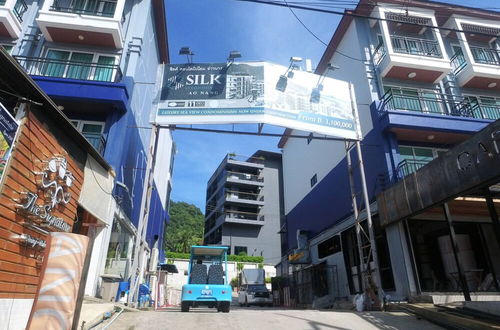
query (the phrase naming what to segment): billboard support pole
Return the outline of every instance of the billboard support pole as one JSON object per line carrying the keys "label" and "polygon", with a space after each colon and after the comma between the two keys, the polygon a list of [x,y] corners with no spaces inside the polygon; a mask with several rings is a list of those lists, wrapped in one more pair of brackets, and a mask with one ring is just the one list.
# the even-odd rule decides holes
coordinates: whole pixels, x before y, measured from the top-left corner
{"label": "billboard support pole", "polygon": [[141,209],[141,214],[138,225],[135,242],[134,257],[131,269],[130,286],[130,290],[128,298],[129,305],[132,303],[137,306],[140,282],[143,278],[145,267],[145,261],[139,260],[140,255],[142,260],[147,257],[146,248],[147,250],[147,244],[145,240],[147,229],[152,190],[153,188],[154,172],[156,160],[156,153],[158,145],[159,135],[159,125],[153,123],[150,140],[150,144],[146,170],[145,182],[142,195],[140,211]]}
{"label": "billboard support pole", "polygon": [[[358,139],[355,143],[357,151],[358,160],[362,191],[365,207],[367,220],[368,234],[366,235],[369,240],[370,251],[365,268],[367,271],[363,273],[364,281],[366,288],[376,289],[378,302],[374,302],[380,306],[383,302],[383,297],[378,256],[375,240],[375,236],[371,214],[370,202],[367,188],[364,165],[360,142],[361,136],[358,136]],[[352,110],[358,133],[361,134],[359,119],[352,83],[349,83],[349,88]],[[353,172],[351,168],[349,172],[353,201],[356,201]],[[370,254],[373,259],[375,278],[375,284],[372,277],[368,275],[368,270],[370,267]],[[359,236],[358,230],[361,231],[360,219],[356,217],[356,232]],[[350,160],[349,149],[346,143],[346,151],[348,154],[348,161]],[[358,236],[358,250],[363,248],[359,246],[361,243]],[[363,255],[361,250],[360,259],[363,263]],[[374,284],[376,287],[372,288]]]}

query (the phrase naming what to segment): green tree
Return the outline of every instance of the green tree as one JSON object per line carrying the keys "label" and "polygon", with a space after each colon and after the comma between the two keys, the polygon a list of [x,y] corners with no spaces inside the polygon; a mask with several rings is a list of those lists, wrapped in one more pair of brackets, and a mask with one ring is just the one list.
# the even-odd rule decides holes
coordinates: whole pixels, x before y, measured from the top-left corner
{"label": "green tree", "polygon": [[166,251],[184,253],[189,253],[191,245],[197,245],[202,244],[203,240],[204,220],[204,216],[200,209],[194,205],[183,202],[173,202],[172,200],[170,207],[170,223],[167,228],[164,244]]}

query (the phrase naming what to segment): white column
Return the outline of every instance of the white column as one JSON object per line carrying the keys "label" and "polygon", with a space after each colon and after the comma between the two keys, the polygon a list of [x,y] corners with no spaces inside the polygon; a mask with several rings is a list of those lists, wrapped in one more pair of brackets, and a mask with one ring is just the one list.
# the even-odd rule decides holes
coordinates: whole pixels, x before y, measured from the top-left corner
{"label": "white column", "polygon": [[[393,53],[393,49],[392,45],[389,31],[387,21],[383,20],[382,19],[379,23],[381,29],[382,35],[384,41],[384,45],[386,49],[388,54],[392,54]],[[379,15],[380,18],[385,19],[386,17],[383,8],[379,7],[378,9]]]}
{"label": "white column", "polygon": [[115,12],[113,18],[114,19],[118,21],[121,21],[124,8],[125,2],[125,0],[118,0],[116,4]]}

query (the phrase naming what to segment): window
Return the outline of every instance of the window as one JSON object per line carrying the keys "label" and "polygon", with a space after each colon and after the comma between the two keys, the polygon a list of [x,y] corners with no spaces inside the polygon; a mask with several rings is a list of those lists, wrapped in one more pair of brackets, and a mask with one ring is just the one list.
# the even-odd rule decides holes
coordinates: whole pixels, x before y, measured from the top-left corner
{"label": "window", "polygon": [[4,48],[6,52],[10,54],[12,53],[13,45],[10,45],[2,44],[0,45]]}
{"label": "window", "polygon": [[440,153],[446,152],[446,149],[442,149],[423,147],[399,146],[399,152],[401,159],[406,162],[401,169],[403,172],[402,174],[405,176],[416,171],[434,159],[438,157]]}
{"label": "window", "polygon": [[475,118],[488,119],[495,120],[500,118],[500,98],[481,96],[474,96],[465,96],[465,100],[466,100],[469,106],[470,115]]}
{"label": "window", "polygon": [[234,249],[235,253],[233,254],[238,255],[247,255],[247,247],[243,246],[235,246]]}
{"label": "window", "polygon": [[388,96],[390,93],[389,105],[395,110],[404,110],[431,113],[442,113],[446,111],[442,105],[443,103],[441,94],[437,90],[427,89],[402,88],[400,87],[384,86],[384,91]]}
{"label": "window", "polygon": [[307,144],[310,144],[313,139],[313,133],[310,133],[308,136],[307,140]]}
{"label": "window", "polygon": [[312,178],[310,180],[310,184],[312,188],[317,182],[317,174],[314,174]]}
{"label": "window", "polygon": [[89,143],[93,145],[95,149],[101,153],[104,151],[104,140],[103,135],[105,123],[103,122],[85,121],[73,120],[69,120],[77,130],[82,133],[82,134],[89,142]]}
{"label": "window", "polygon": [[318,258],[324,258],[328,256],[341,251],[340,238],[339,234],[334,236],[322,242],[317,246],[318,250]]}
{"label": "window", "polygon": [[105,81],[110,82],[114,80],[116,74],[115,65],[117,58],[114,56],[110,56],[99,54],[61,50],[49,49],[46,54],[46,60],[40,68],[40,74],[45,76],[69,78],[74,79],[84,80]]}

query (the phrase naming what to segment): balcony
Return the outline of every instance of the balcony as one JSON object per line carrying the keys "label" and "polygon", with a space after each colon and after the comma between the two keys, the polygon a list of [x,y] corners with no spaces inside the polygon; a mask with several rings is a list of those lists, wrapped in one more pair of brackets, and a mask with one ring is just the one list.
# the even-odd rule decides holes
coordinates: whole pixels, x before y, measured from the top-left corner
{"label": "balcony", "polygon": [[240,184],[247,185],[258,186],[262,186],[264,185],[263,180],[263,178],[258,175],[251,174],[232,171],[227,171],[227,175],[226,178],[227,182]]}
{"label": "balcony", "polygon": [[492,121],[500,118],[500,99],[480,96],[459,96],[439,93],[435,90],[414,89],[394,87],[388,89],[380,102],[374,102],[372,109],[373,116],[379,116],[380,130],[393,132],[398,140],[440,144],[456,144],[465,140],[472,134],[487,126]]}
{"label": "balcony", "polygon": [[426,114],[453,116],[480,119],[495,120],[500,118],[500,101],[493,98],[479,97],[470,96],[466,97],[461,97],[453,95],[440,93],[430,90],[415,90],[400,88],[390,88],[382,98],[384,111],[411,111]]}
{"label": "balcony", "polygon": [[20,37],[23,19],[23,16],[27,9],[27,6],[24,0],[0,0],[0,37],[3,37],[16,39]]}
{"label": "balcony", "polygon": [[258,213],[245,212],[237,211],[226,210],[225,217],[225,222],[229,223],[233,223],[253,225],[262,226],[265,224],[264,217],[259,217]]}
{"label": "balcony", "polygon": [[500,91],[500,50],[483,47],[469,46],[470,55],[471,61],[468,61],[466,56],[462,50],[458,50],[451,59],[451,65],[459,86],[467,88],[472,88],[494,90]]}
{"label": "balcony", "polygon": [[454,54],[451,59],[452,69],[459,87],[500,91],[500,51],[490,45],[495,45],[494,39],[488,35],[500,35],[500,25],[498,21],[483,19],[474,19],[456,15],[452,15],[445,24],[445,27],[459,30],[462,32],[448,32],[450,38],[460,44],[452,47]]}
{"label": "balcony", "polygon": [[429,163],[431,161],[427,161],[407,160],[405,159],[399,163],[396,169],[396,179],[397,181],[401,180],[405,177],[415,172]]}
{"label": "balcony", "polygon": [[235,203],[251,205],[259,206],[263,206],[264,204],[264,197],[261,195],[257,193],[243,192],[227,190],[226,193],[226,201]]}
{"label": "balcony", "polygon": [[44,58],[17,56],[15,56],[16,59],[28,74],[35,76],[55,77],[82,80],[109,82],[117,82],[121,81],[122,75],[119,65],[110,64],[92,63],[67,60],[63,60]]}
{"label": "balcony", "polygon": [[403,80],[407,80],[411,79],[416,81],[436,83],[451,71],[451,65],[444,56],[439,42],[435,40],[393,35],[390,38],[390,47],[386,47],[382,42],[375,49],[373,56],[375,64],[378,65],[382,77]]}
{"label": "balcony", "polygon": [[49,0],[44,3],[37,19],[38,24],[42,32],[48,41],[79,44],[114,48],[119,49],[123,48],[122,37],[122,17],[125,0],[117,0],[113,1],[109,0]]}
{"label": "balcony", "polygon": [[439,46],[438,41],[398,36],[391,36],[391,41],[394,52],[398,53],[431,57],[442,58],[442,54]]}

